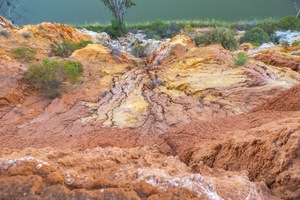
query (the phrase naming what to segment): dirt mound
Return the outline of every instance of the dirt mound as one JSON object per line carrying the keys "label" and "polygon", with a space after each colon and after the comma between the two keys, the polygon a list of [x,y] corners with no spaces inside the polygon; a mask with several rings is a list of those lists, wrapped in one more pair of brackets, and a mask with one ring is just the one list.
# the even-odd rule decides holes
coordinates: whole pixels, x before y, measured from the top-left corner
{"label": "dirt mound", "polygon": [[254,109],[254,111],[262,110],[266,110],[285,111],[299,111],[300,109],[300,100],[299,102],[300,96],[300,85],[298,85],[288,90],[284,91],[277,96],[265,101],[264,103]]}

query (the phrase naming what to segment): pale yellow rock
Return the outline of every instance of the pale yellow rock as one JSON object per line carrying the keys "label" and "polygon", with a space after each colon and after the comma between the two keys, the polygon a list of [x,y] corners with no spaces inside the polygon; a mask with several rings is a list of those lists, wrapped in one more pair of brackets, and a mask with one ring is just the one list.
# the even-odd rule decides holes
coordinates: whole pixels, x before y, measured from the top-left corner
{"label": "pale yellow rock", "polygon": [[121,128],[128,127],[133,128],[141,126],[145,121],[147,116],[147,111],[149,104],[146,102],[141,93],[141,90],[134,90],[128,97],[124,103],[119,107],[113,111],[113,118],[112,120],[114,125]]}

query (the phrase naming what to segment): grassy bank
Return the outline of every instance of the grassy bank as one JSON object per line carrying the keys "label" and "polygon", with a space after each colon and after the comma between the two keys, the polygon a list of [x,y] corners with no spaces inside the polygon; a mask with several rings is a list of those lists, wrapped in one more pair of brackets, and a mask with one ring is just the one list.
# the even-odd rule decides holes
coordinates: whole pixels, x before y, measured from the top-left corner
{"label": "grassy bank", "polygon": [[[280,19],[276,18],[263,18],[261,19],[251,19],[245,20],[229,21],[212,19],[198,20],[179,20],[165,21],[159,20],[151,21],[136,23],[126,23],[127,28],[130,30],[142,30],[151,29],[156,22],[160,22],[162,24],[166,26],[171,26],[169,25],[175,24],[179,25],[181,27],[189,27],[189,26],[193,28],[212,27],[224,27],[229,28],[237,26],[244,27],[256,25],[276,25]],[[87,24],[79,26],[76,27],[80,28],[84,28],[97,32],[102,32],[107,29],[110,25],[111,24],[92,23],[94,24]]]}

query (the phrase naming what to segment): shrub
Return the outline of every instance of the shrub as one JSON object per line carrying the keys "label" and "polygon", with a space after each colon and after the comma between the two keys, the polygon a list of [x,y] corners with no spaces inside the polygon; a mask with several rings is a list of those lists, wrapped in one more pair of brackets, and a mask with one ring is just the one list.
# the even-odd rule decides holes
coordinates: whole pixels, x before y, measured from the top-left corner
{"label": "shrub", "polygon": [[194,41],[197,46],[202,45],[200,44],[205,44],[205,39],[204,35],[197,35],[194,37]]}
{"label": "shrub", "polygon": [[259,44],[260,45],[267,42],[270,42],[270,38],[268,34],[260,28],[259,27],[255,27],[255,28],[246,31],[245,34],[240,40],[241,43],[248,42],[249,42],[255,45]]}
{"label": "shrub", "polygon": [[288,41],[283,41],[281,44],[282,47],[286,49],[290,47],[290,45]]}
{"label": "shrub", "polygon": [[57,56],[64,57],[68,57],[72,55],[72,54],[75,50],[83,48],[87,46],[87,45],[93,43],[90,41],[83,41],[79,43],[73,43],[65,41],[57,45],[56,47],[52,45],[50,48],[52,49],[52,53]]}
{"label": "shrub", "polygon": [[246,64],[249,60],[249,57],[243,52],[239,52],[232,60],[234,65],[237,66],[242,66]]}
{"label": "shrub", "polygon": [[275,44],[279,44],[280,36],[278,36],[275,34],[271,34],[270,37],[270,41]]}
{"label": "shrub", "polygon": [[275,33],[275,31],[279,30],[279,28],[277,24],[273,23],[263,23],[265,24],[260,24],[256,27],[262,28],[261,29],[267,33],[269,34],[267,35],[271,35]]}
{"label": "shrub", "polygon": [[299,31],[300,29],[300,20],[295,16],[288,16],[281,18],[278,23],[279,28],[286,30],[290,30],[293,31],[295,30]]}
{"label": "shrub", "polygon": [[243,30],[243,26],[240,24],[232,24],[231,26],[230,24],[230,29],[239,30],[237,31],[242,31]]}
{"label": "shrub", "polygon": [[41,63],[30,65],[26,73],[25,77],[33,88],[37,90],[41,90],[47,93],[51,97],[55,97],[59,96],[63,92],[67,90],[66,85],[75,83],[83,72],[83,68],[81,62],[59,61],[44,59]]}
{"label": "shrub", "polygon": [[189,33],[193,33],[194,31],[193,27],[189,24],[188,24],[184,26],[184,32]]}
{"label": "shrub", "polygon": [[128,32],[128,30],[125,24],[126,23],[120,22],[119,22],[116,20],[112,20],[111,23],[111,25],[104,28],[103,31],[110,35],[110,37],[114,39],[120,37],[124,35]]}
{"label": "shrub", "polygon": [[152,30],[147,30],[146,33],[146,37],[149,39],[154,39],[159,40],[160,38],[160,37],[157,33],[156,31]]}
{"label": "shrub", "polygon": [[173,37],[178,34],[183,27],[181,25],[174,22],[172,22],[168,27],[166,33],[166,37],[170,38]]}
{"label": "shrub", "polygon": [[[155,20],[154,22],[150,23],[148,30],[146,32],[147,37],[150,38],[148,33],[149,31],[151,32],[154,37],[155,35],[161,37],[159,38],[163,38],[167,36],[167,31],[169,26],[168,25],[166,22],[162,22],[161,20]],[[153,34],[154,33],[156,34]]]}
{"label": "shrub", "polygon": [[199,35],[194,38],[196,45],[198,45],[202,44],[207,45],[215,43],[219,43],[226,49],[233,50],[237,48],[238,44],[237,40],[234,37],[235,33],[233,30],[222,28],[215,28],[215,29],[205,32],[204,35]]}
{"label": "shrub", "polygon": [[139,44],[135,45],[131,51],[131,53],[137,57],[145,57],[146,55],[146,51],[147,47]]}
{"label": "shrub", "polygon": [[12,52],[14,56],[14,58],[20,61],[21,62],[30,62],[34,60],[35,58],[36,52],[37,51],[30,48],[25,47],[23,48],[17,48],[12,50]]}
{"label": "shrub", "polygon": [[296,40],[292,42],[291,46],[294,47],[299,45],[300,43],[300,41],[298,40]]}

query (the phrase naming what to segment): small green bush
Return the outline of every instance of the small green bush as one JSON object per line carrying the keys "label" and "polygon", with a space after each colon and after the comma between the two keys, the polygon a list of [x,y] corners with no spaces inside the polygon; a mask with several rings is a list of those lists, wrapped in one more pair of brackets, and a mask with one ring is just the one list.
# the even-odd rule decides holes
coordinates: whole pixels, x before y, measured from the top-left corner
{"label": "small green bush", "polygon": [[205,44],[205,35],[197,35],[194,37],[194,41],[197,46],[202,45],[200,44]]}
{"label": "small green bush", "polygon": [[[156,36],[160,37],[158,38],[163,38],[167,36],[167,32],[169,25],[165,22],[160,21],[162,20],[157,20],[155,21],[154,21],[150,23],[147,31],[146,32],[147,38],[152,38]],[[151,34],[148,33],[150,32]]]}
{"label": "small green bush", "polygon": [[49,97],[56,97],[58,96],[68,89],[68,84],[74,84],[83,73],[83,67],[80,62],[60,61],[50,60],[45,58],[41,63],[30,65],[25,75],[25,77],[29,83],[34,89],[39,90],[46,92]]}
{"label": "small green bush", "polygon": [[270,41],[275,44],[279,44],[280,38],[281,37],[274,34],[271,34],[270,37]]}
{"label": "small green bush", "polygon": [[183,27],[181,25],[174,22],[173,21],[170,25],[169,24],[166,32],[166,36],[167,38],[171,38],[178,34]]}
{"label": "small green bush", "polygon": [[194,31],[193,27],[189,24],[185,25],[183,29],[184,29],[184,32],[189,33],[193,33]]}
{"label": "small green bush", "polygon": [[35,58],[36,52],[37,51],[30,48],[24,47],[22,48],[17,48],[12,50],[12,52],[14,56],[14,58],[20,61],[21,62],[27,63],[33,61]]}
{"label": "small green bush", "polygon": [[146,55],[146,51],[147,47],[139,44],[137,45],[135,45],[131,51],[131,53],[137,57],[145,57]]}
{"label": "small green bush", "polygon": [[281,44],[282,47],[286,49],[290,47],[290,45],[288,41],[283,41]]}
{"label": "small green bush", "polygon": [[160,38],[159,34],[158,36],[156,32],[157,31],[151,30],[147,30],[146,33],[146,37],[149,39],[154,39],[159,40]]}
{"label": "small green bush", "polygon": [[75,50],[83,48],[87,46],[87,45],[92,43],[92,41],[83,41],[79,43],[74,43],[65,41],[61,43],[60,43],[55,47],[56,46],[51,46],[52,50],[51,50],[54,55],[57,56],[64,57],[68,57],[72,55],[72,54]]}
{"label": "small green bush", "polygon": [[258,24],[257,27],[261,28],[261,29],[267,33],[269,34],[267,35],[271,35],[275,33],[275,31],[279,30],[278,24],[272,23],[267,23],[263,24]]}
{"label": "small green bush", "polygon": [[230,29],[239,30],[237,31],[242,31],[243,30],[243,26],[240,24],[232,24],[228,27],[230,27]]}
{"label": "small green bush", "polygon": [[106,32],[106,33],[111,36],[110,37],[114,39],[120,37],[124,35],[128,32],[128,30],[125,24],[126,23],[119,22],[116,20],[112,20],[111,23],[111,25],[104,28],[102,31]]}
{"label": "small green bush", "polygon": [[296,40],[292,42],[291,46],[294,47],[299,45],[300,43],[300,41],[298,40]]}
{"label": "small green bush", "polygon": [[204,33],[204,35],[199,35],[194,38],[196,45],[198,45],[202,44],[207,45],[215,43],[218,43],[222,45],[225,49],[232,50],[236,49],[238,45],[238,41],[234,38],[235,32],[235,31],[229,29],[221,28],[216,28],[214,29],[213,29]]}
{"label": "small green bush", "polygon": [[242,66],[246,64],[249,60],[249,57],[243,52],[238,52],[236,56],[232,59],[234,65],[237,66]]}
{"label": "small green bush", "polygon": [[295,16],[288,16],[281,18],[278,23],[279,28],[286,30],[287,30],[296,31],[294,30],[299,31],[300,29],[300,20]]}
{"label": "small green bush", "polygon": [[248,42],[249,42],[255,45],[260,45],[267,42],[270,42],[270,38],[268,34],[265,31],[258,27],[256,27],[254,28],[246,31],[245,34],[240,40],[241,43]]}

